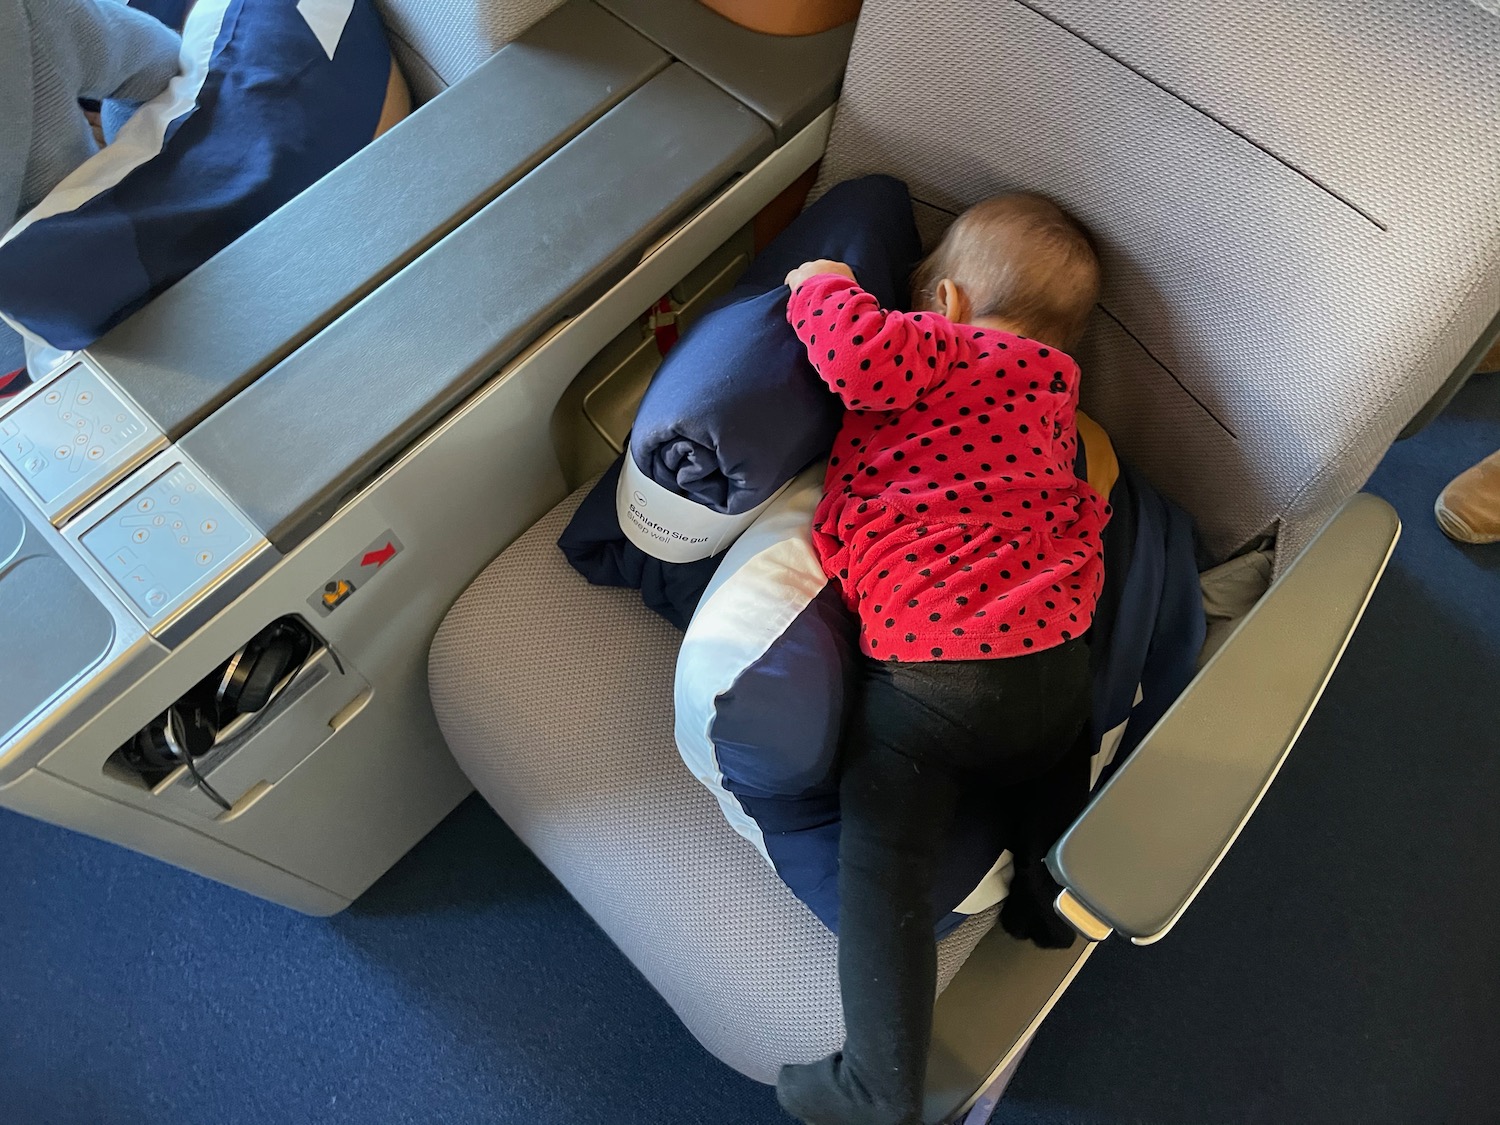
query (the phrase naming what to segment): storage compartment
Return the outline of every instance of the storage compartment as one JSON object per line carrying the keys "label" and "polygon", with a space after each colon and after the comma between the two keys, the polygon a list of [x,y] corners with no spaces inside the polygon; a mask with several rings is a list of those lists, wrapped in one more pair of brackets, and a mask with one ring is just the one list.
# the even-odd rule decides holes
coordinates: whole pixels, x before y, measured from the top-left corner
{"label": "storage compartment", "polygon": [[[154,800],[213,819],[238,816],[261,790],[279,782],[327,741],[370,697],[369,685],[298,617],[275,621],[110,756],[103,768],[107,778],[149,793]],[[268,671],[254,663],[267,658],[260,643],[268,637],[286,649]]]}

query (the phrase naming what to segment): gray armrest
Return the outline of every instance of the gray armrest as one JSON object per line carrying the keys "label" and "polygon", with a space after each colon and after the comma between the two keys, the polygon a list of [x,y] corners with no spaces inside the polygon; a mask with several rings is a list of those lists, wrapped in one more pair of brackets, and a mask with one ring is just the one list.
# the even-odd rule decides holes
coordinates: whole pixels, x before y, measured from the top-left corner
{"label": "gray armrest", "polygon": [[1351,499],[1271,588],[1050,853],[1047,864],[1065,889],[1058,910],[1092,939],[1115,930],[1144,945],[1164,935],[1192,901],[1248,821],[1302,729],[1337,664],[1388,561],[1400,531],[1399,517],[1386,502],[1367,493]]}
{"label": "gray armrest", "polygon": [[570,0],[468,76],[315,184],[101,339],[88,351],[173,440],[198,423],[555,152],[670,62],[665,53],[587,0]]}
{"label": "gray armrest", "polygon": [[681,64],[673,64],[635,91],[422,256],[188,433],[180,443],[282,552],[288,551],[327,519],[345,497],[553,323],[580,311],[636,263],[644,249],[737,174],[749,169],[772,149],[771,131],[757,116]]}

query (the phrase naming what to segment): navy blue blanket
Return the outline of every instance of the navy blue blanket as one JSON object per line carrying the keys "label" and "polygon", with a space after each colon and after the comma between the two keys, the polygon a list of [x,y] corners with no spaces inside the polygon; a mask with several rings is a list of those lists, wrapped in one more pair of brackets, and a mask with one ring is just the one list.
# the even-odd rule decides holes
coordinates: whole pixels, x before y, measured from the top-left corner
{"label": "navy blue blanket", "polygon": [[1205,637],[1206,624],[1197,569],[1195,531],[1188,515],[1161,495],[1144,476],[1122,461],[1118,480],[1108,496],[1113,513],[1104,533],[1105,581],[1091,631],[1093,679],[1093,733],[1096,747],[1127,722],[1111,763],[1116,767],[1140,742],[1181,693],[1193,677]]}
{"label": "navy blue blanket", "polygon": [[603,475],[581,503],[557,543],[571,565],[593,584],[639,589],[644,604],[684,631],[723,555],[687,563],[670,563],[654,558],[623,538],[616,509],[616,491],[623,461],[623,454]]}
{"label": "navy blue blanket", "polygon": [[648,388],[635,419],[629,447],[636,464],[659,485],[721,513],[738,514],[754,508],[830,447],[842,417],[842,406],[820,381],[785,317],[789,291],[782,281],[789,271],[808,260],[825,258],[848,262],[862,285],[888,307],[905,307],[909,275],[921,252],[906,184],[886,176],[870,176],[837,185],[800,214],[752,263],[731,292],[710,307],[670,352]]}

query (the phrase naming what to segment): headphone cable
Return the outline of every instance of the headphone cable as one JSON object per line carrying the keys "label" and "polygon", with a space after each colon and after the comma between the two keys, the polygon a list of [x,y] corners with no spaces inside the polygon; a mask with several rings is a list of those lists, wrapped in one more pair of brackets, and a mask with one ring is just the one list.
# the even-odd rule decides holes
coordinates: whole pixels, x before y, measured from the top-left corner
{"label": "headphone cable", "polygon": [[168,722],[174,726],[173,738],[181,755],[183,763],[199,788],[215,803],[225,811],[232,811],[232,805],[226,801],[198,770],[188,746],[188,742],[182,725],[183,721],[175,706],[169,713]]}
{"label": "headphone cable", "polygon": [[200,789],[226,812],[232,810],[232,805],[223,798],[217,791],[201,774],[198,770],[190,755],[186,755],[184,761],[190,774]]}

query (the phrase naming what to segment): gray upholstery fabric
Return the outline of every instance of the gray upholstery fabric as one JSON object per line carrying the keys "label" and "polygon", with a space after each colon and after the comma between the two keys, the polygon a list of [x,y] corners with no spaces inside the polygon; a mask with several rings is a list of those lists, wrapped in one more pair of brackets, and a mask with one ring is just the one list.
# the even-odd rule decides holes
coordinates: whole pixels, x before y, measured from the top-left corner
{"label": "gray upholstery fabric", "polygon": [[417,102],[425,102],[463,77],[536,22],[562,4],[564,0],[377,0],[394,52]]}
{"label": "gray upholstery fabric", "polygon": [[[1284,560],[1361,484],[1402,426],[1440,386],[1500,305],[1500,18],[1467,0],[1317,0],[1267,5],[1225,0],[1149,0],[1124,6],[1100,0],[957,0],[919,18],[896,0],[867,0],[820,184],[878,170],[902,176],[922,203],[952,213],[995,191],[1029,187],[1055,196],[1097,232],[1108,272],[1102,307],[1081,350],[1085,402],[1125,455],[1194,514],[1216,559],[1278,528]],[[941,213],[922,207],[924,234],[936,234]]]}
{"label": "gray upholstery fabric", "polygon": [[[751,845],[728,828],[714,801],[682,765],[673,741],[673,673],[680,633],[643,607],[635,591],[590,586],[565,563],[554,542],[586,488],[560,505],[492,563],[451,610],[431,649],[430,680],[435,711],[452,751],[477,788],[646,976],[709,1051],[752,1078],[770,1083],[781,1063],[812,1059],[833,1050],[843,1038],[833,938],[775,876]],[[968,921],[940,946],[940,983],[945,985],[996,918],[993,909]]]}

